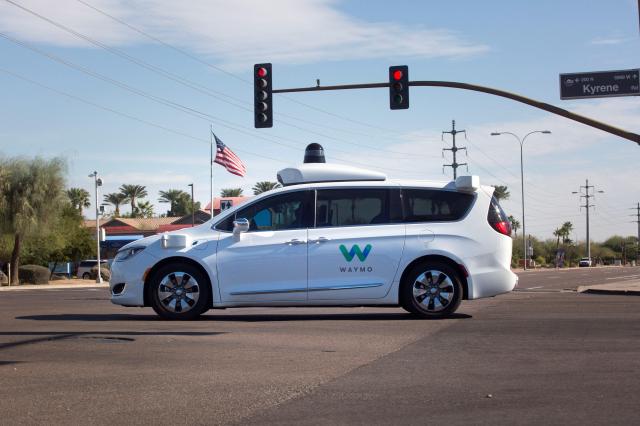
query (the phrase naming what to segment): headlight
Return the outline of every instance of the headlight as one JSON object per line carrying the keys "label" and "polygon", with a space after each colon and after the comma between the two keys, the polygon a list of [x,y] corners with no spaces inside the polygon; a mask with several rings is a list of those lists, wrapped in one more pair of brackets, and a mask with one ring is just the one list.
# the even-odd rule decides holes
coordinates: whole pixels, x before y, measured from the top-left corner
{"label": "headlight", "polygon": [[146,248],[145,246],[134,246],[118,251],[118,252],[115,257],[114,261],[119,262],[124,261],[131,258]]}

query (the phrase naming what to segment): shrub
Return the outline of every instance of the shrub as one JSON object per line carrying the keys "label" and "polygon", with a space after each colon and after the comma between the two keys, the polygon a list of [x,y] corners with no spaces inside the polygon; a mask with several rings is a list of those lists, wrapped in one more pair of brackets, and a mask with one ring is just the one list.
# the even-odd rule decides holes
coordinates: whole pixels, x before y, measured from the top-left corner
{"label": "shrub", "polygon": [[8,284],[8,279],[7,275],[4,274],[4,272],[0,271],[0,285],[3,285]]}
{"label": "shrub", "polygon": [[[104,265],[100,268],[101,270],[101,276],[104,281],[109,281],[110,279],[110,270]],[[90,270],[90,275],[91,279],[97,279],[97,274],[98,268],[99,267],[95,266]]]}
{"label": "shrub", "polygon": [[48,268],[38,265],[24,265],[19,267],[19,272],[18,277],[21,284],[48,284],[49,282],[50,272]]}

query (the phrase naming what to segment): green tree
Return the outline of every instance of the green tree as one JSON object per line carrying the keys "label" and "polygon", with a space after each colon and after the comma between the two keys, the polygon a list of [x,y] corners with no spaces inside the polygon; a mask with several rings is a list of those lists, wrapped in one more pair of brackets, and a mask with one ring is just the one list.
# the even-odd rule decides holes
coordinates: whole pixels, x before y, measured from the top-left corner
{"label": "green tree", "polygon": [[520,227],[520,223],[514,216],[510,215],[508,218],[509,222],[510,222],[514,233],[514,237],[517,238],[517,232]]}
{"label": "green tree", "polygon": [[190,208],[191,198],[189,194],[182,190],[174,189],[170,189],[166,191],[159,191],[160,199],[159,197],[159,202],[164,203],[170,203],[170,209],[167,213],[167,216],[182,216],[187,214],[186,206],[188,203]]}
{"label": "green tree", "polygon": [[135,209],[135,216],[131,216],[134,217],[138,217],[149,218],[153,217],[154,212],[153,207],[153,206],[149,201],[146,201],[142,202],[138,202],[138,203]]}
{"label": "green tree", "polygon": [[131,207],[132,217],[135,213],[137,203],[137,199],[146,197],[148,195],[145,186],[139,185],[135,185],[123,184],[119,189],[121,193],[125,196],[125,200],[129,202]]}
{"label": "green tree", "polygon": [[66,190],[66,194],[72,206],[81,212],[83,208],[87,208],[91,206],[90,195],[88,191],[82,188],[73,187]]}
{"label": "green tree", "polygon": [[120,217],[120,213],[119,207],[127,201],[127,196],[122,193],[110,193],[105,195],[104,196],[104,202],[109,203],[115,207],[114,217]]}
{"label": "green tree", "polygon": [[507,186],[499,185],[495,185],[495,190],[493,195],[498,199],[498,201],[502,200],[506,200],[510,198],[510,193]]}
{"label": "green tree", "polygon": [[[25,237],[35,230],[46,230],[45,226],[56,214],[63,205],[66,165],[63,159],[55,158],[48,160],[37,157],[32,160],[21,158],[2,161],[0,169],[4,169],[4,178],[1,188],[4,207],[0,212],[0,226],[3,232],[10,233],[13,237],[13,246],[10,263],[12,271],[19,271],[21,246]],[[12,277],[12,284],[18,284],[18,274],[14,273]]]}
{"label": "green tree", "polygon": [[243,191],[242,188],[226,188],[221,190],[221,197],[237,197],[242,196]]}
{"label": "green tree", "polygon": [[266,192],[273,189],[281,187],[280,183],[276,182],[266,181],[260,181],[255,184],[252,189],[254,194],[254,195],[258,195],[264,192]]}

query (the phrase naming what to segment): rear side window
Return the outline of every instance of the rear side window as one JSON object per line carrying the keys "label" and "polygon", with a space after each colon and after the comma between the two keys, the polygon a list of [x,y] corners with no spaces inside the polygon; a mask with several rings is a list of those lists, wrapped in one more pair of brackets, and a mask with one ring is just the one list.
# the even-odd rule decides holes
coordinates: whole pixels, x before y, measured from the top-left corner
{"label": "rear side window", "polygon": [[453,221],[460,220],[468,211],[474,199],[474,195],[450,191],[427,189],[402,189],[402,196],[405,222],[434,222]]}
{"label": "rear side window", "polygon": [[96,265],[97,265],[97,261],[82,261],[80,264],[81,267],[92,267]]}
{"label": "rear side window", "polygon": [[317,191],[316,214],[316,227],[332,227],[380,224],[394,222],[390,215],[389,200],[390,190],[383,188],[363,188],[359,189],[329,189]]}

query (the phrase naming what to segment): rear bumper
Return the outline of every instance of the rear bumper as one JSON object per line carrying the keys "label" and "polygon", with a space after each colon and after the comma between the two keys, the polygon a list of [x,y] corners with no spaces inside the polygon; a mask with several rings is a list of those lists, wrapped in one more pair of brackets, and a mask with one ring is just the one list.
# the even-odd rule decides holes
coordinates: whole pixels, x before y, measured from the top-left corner
{"label": "rear bumper", "polygon": [[486,269],[481,272],[473,274],[468,277],[469,299],[475,299],[494,296],[511,291],[515,288],[518,282],[518,276],[511,271],[506,269],[497,268],[495,269]]}

